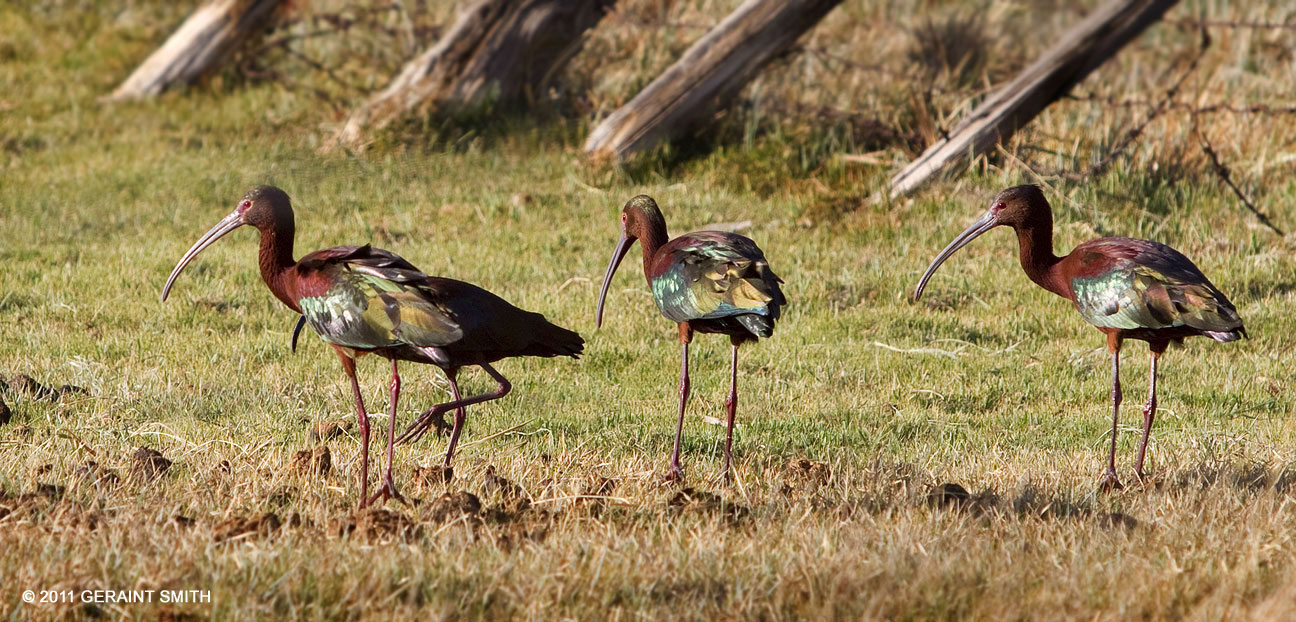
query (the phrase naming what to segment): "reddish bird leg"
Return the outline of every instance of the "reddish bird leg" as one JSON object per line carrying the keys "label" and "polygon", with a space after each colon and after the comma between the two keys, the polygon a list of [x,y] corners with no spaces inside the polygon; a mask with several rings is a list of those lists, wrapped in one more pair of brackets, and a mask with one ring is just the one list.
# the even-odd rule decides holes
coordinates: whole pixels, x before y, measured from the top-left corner
{"label": "reddish bird leg", "polygon": [[367,493],[368,453],[370,434],[369,419],[363,401],[355,369],[355,359],[339,351],[338,353],[344,370],[350,379],[356,403],[357,417],[359,423],[361,436],[361,445],[360,500],[359,507],[363,508],[368,504]]}
{"label": "reddish bird leg", "polygon": [[497,371],[487,364],[478,365],[499,383],[496,391],[463,399],[459,399],[457,386],[452,375],[447,374],[451,379],[453,401],[437,405],[426,411],[397,438],[395,442],[402,443],[415,442],[423,436],[434,421],[440,418],[448,411],[457,410],[454,427],[445,460],[445,465],[449,466],[467,414],[464,409],[468,406],[502,398],[511,391],[511,383]]}
{"label": "reddish bird leg", "polygon": [[731,451],[735,421],[738,396],[737,391],[738,351],[739,345],[736,341],[732,347],[731,384],[729,395],[726,401],[727,417],[727,433],[724,454],[724,466],[719,477],[727,481],[732,479],[731,470]]}
{"label": "reddish bird leg", "polygon": [[1150,350],[1151,355],[1150,364],[1149,394],[1148,400],[1143,410],[1144,422],[1142,438],[1136,460],[1135,475],[1141,482],[1145,474],[1143,468],[1146,450],[1157,406],[1156,392],[1157,374],[1159,358],[1168,346],[1168,343],[1152,343]]}
{"label": "reddish bird leg", "polygon": [[1103,479],[1102,486],[1104,490],[1118,489],[1122,488],[1117,475],[1115,464],[1115,456],[1119,417],[1119,408],[1123,398],[1119,377],[1119,361],[1120,339],[1114,335],[1109,335],[1108,341],[1112,356],[1112,369],[1113,377],[1111,394],[1113,406],[1113,422],[1112,426],[1108,469]]}
{"label": "reddish bird leg", "polygon": [[392,379],[390,387],[388,439],[386,459],[387,465],[382,485],[373,497],[369,498],[368,503],[391,498],[405,504],[409,504],[397,491],[392,478],[392,471],[394,463],[394,443],[397,406],[401,383],[398,371],[398,359],[392,359]]}
{"label": "reddish bird leg", "polygon": [[679,411],[675,441],[670,465],[665,479],[669,482],[683,481],[684,475],[680,462],[684,418],[691,387],[689,376],[689,346],[692,336],[692,331],[687,324],[680,324],[680,339],[682,344],[681,357],[681,374],[679,388]]}

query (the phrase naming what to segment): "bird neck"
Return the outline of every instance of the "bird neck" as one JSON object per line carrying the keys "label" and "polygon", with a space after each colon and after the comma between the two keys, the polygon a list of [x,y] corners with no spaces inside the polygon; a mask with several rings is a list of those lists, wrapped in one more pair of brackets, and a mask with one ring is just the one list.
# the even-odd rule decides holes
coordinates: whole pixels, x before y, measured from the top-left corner
{"label": "bird neck", "polygon": [[295,311],[300,311],[295,299],[289,290],[289,275],[296,262],[293,258],[294,226],[291,220],[285,221],[281,220],[268,227],[260,228],[259,267],[263,280],[278,299]]}
{"label": "bird neck", "polygon": [[668,240],[668,235],[664,222],[653,222],[642,228],[638,236],[642,250],[643,260],[643,267],[646,279],[651,284],[654,275],[653,268],[657,253]]}
{"label": "bird neck", "polygon": [[1061,259],[1054,254],[1052,246],[1052,237],[1053,233],[1051,215],[1036,219],[1015,228],[1019,244],[1019,258],[1023,270],[1032,281],[1041,287],[1060,296],[1066,297],[1065,291],[1069,290],[1058,271]]}

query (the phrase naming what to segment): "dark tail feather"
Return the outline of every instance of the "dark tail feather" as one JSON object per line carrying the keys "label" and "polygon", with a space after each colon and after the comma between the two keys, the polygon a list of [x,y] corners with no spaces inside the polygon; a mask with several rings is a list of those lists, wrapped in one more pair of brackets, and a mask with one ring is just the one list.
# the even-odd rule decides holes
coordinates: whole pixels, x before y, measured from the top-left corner
{"label": "dark tail feather", "polygon": [[1227,331],[1203,331],[1205,335],[1219,342],[1230,342],[1238,340],[1242,338],[1249,338],[1244,327],[1239,327],[1238,329]]}
{"label": "dark tail feather", "polygon": [[742,314],[734,318],[745,328],[753,334],[761,338],[767,338],[772,336],[774,328],[774,318],[756,314]]}
{"label": "dark tail feather", "polygon": [[584,340],[578,333],[545,321],[534,329],[534,338],[526,354],[532,356],[548,357],[561,356],[569,356],[576,359],[583,352]]}

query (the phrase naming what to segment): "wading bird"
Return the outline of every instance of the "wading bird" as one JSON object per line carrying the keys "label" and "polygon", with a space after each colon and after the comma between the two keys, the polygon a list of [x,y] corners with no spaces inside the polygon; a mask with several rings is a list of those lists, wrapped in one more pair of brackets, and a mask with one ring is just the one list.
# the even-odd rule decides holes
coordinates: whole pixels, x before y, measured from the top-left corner
{"label": "wading bird", "polygon": [[686,234],[669,241],[664,217],[653,199],[643,194],[627,201],[621,213],[622,233],[606,271],[598,302],[596,325],[601,327],[605,299],[612,278],[621,261],[636,240],[641,242],[644,272],[658,308],[665,317],[678,323],[678,334],[682,345],[679,393],[679,415],[673,452],[667,478],[675,481],[683,478],[680,456],[685,409],[690,391],[688,349],[695,332],[728,334],[732,344],[731,386],[726,404],[728,420],[722,477],[729,477],[732,439],[737,403],[737,359],[739,345],[771,336],[785,299],[779,287],[782,280],[773,273],[760,248],[749,238],[730,232],[703,231]]}
{"label": "wading bird", "polygon": [[1135,465],[1135,476],[1142,481],[1144,457],[1157,405],[1156,388],[1158,359],[1171,342],[1180,343],[1188,336],[1206,336],[1220,342],[1231,342],[1247,335],[1236,309],[1188,258],[1170,247],[1153,241],[1118,237],[1101,238],[1081,244],[1065,257],[1055,257],[1052,248],[1053,221],[1050,206],[1038,186],[1024,185],[1002,190],[991,203],[988,211],[952,241],[930,264],[913,295],[917,301],[931,276],[948,257],[980,235],[999,225],[1011,226],[1017,233],[1021,266],[1031,280],[1044,289],[1071,301],[1084,319],[1105,334],[1112,359],[1112,383],[1113,423],[1108,468],[1102,484],[1108,488],[1120,488],[1115,466],[1116,437],[1122,393],[1119,378],[1119,353],[1124,338],[1148,342],[1151,358],[1148,401],[1145,406],[1142,436]]}
{"label": "wading bird", "polygon": [[[456,280],[427,276],[396,254],[367,246],[340,246],[312,253],[297,261],[293,260],[294,216],[288,195],[276,187],[262,186],[247,193],[232,212],[213,227],[185,253],[167,279],[161,298],[165,300],[177,276],[199,253],[232,230],[250,224],[260,231],[259,264],[262,278],[277,299],[296,312],[336,351],[353,389],[361,435],[360,507],[386,497],[404,501],[391,481],[394,442],[418,440],[434,422],[442,427],[444,412],[456,411],[444,464],[447,474],[465,419],[465,407],[503,397],[512,389],[508,380],[490,365],[500,359],[518,356],[579,356],[584,341],[577,333],[552,324],[540,314],[524,311],[480,287]],[[369,353],[391,360],[387,463],[382,488],[372,497],[367,496],[369,423],[356,375],[356,360]],[[400,384],[398,361],[437,365],[448,378],[452,401],[429,408],[397,439],[394,432]],[[461,399],[455,376],[463,366],[481,367],[498,385],[496,391]]]}

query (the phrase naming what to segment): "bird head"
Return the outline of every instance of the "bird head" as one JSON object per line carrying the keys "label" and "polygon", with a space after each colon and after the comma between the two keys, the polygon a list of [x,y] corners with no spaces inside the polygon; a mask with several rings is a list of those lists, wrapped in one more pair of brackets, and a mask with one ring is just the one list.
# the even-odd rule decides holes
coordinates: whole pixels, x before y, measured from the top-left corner
{"label": "bird head", "polygon": [[596,316],[596,327],[601,327],[605,299],[611,280],[624,257],[636,240],[655,235],[664,240],[666,229],[663,216],[655,201],[647,195],[638,195],[628,201],[624,206],[620,214],[621,224],[621,235],[614,249],[612,257],[608,265],[600,292]]}
{"label": "bird head", "polygon": [[928,281],[942,263],[960,249],[987,231],[1001,225],[1017,228],[1041,218],[1051,219],[1051,212],[1046,199],[1037,185],[1020,185],[1001,190],[991,202],[986,212],[949,243],[931,263],[922,277],[914,293],[914,300],[919,299]]}
{"label": "bird head", "polygon": [[273,229],[286,229],[290,233],[293,226],[293,216],[289,196],[282,190],[273,186],[261,186],[251,190],[240,200],[232,212],[222,219],[198,240],[183,256],[173,270],[165,283],[161,298],[165,301],[175,280],[183,269],[202,251],[230,232],[244,225],[251,225],[262,231]]}

